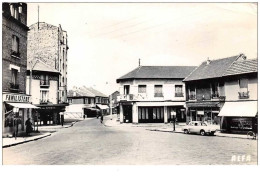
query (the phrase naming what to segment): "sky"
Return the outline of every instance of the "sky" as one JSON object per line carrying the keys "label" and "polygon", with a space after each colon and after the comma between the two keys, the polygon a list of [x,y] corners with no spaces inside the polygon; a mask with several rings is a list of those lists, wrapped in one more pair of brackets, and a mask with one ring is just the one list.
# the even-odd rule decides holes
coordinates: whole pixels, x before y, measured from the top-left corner
{"label": "sky", "polygon": [[257,58],[257,5],[250,3],[27,3],[28,7],[28,14],[27,25],[29,26],[38,21],[37,6],[39,5],[40,9],[39,18],[40,22],[45,22],[57,26],[61,24],[63,30],[67,30],[69,47],[68,54],[68,88],[70,89],[74,86],[91,86],[107,95],[119,89],[116,79],[138,67],[139,58],[142,66],[150,65],[171,66],[197,66],[208,58],[212,60],[236,55],[243,53],[249,58]]}

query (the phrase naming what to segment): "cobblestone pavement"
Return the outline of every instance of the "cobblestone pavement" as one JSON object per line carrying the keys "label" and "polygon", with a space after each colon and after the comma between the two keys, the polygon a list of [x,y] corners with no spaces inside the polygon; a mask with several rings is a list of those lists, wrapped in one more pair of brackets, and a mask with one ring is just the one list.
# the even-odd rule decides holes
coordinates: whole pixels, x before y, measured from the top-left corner
{"label": "cobblestone pavement", "polygon": [[140,165],[157,164],[167,165],[182,164],[200,165],[201,164],[257,164],[257,141],[243,139],[194,135],[187,135],[180,133],[160,132],[148,131],[141,127],[105,127],[95,118],[90,120],[86,120],[76,123],[73,127],[64,129],[57,132],[47,138],[3,149],[3,164],[56,164],[60,165],[65,164],[96,164],[100,165],[105,164],[136,164]]}

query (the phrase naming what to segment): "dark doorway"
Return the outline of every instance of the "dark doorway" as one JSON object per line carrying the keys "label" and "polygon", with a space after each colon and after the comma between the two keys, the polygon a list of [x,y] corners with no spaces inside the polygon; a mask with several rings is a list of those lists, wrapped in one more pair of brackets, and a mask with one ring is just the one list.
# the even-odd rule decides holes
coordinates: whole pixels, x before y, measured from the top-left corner
{"label": "dark doorway", "polygon": [[124,105],[123,108],[124,122],[127,123],[132,123],[132,105]]}

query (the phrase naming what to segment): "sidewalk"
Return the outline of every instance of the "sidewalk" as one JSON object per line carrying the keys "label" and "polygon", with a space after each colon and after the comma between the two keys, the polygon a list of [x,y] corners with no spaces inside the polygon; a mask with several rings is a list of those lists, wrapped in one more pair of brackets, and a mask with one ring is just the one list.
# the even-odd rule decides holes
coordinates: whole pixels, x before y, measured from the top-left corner
{"label": "sidewalk", "polygon": [[[175,131],[173,132],[173,127],[172,123],[166,123],[168,124],[160,123],[146,123],[148,124],[141,123],[137,124],[127,123],[121,123],[121,125],[119,120],[118,120],[116,115],[113,115],[113,119],[111,121],[111,116],[106,116],[104,120],[104,126],[109,127],[139,127],[149,131],[165,132],[177,133],[184,133],[182,130],[182,126],[186,125],[184,124],[186,123],[180,123],[176,124],[175,129]],[[234,134],[222,133],[219,131],[218,130],[215,134],[216,137],[223,137],[234,138],[247,139],[247,135],[239,134]]]}
{"label": "sidewalk", "polygon": [[2,138],[2,144],[3,144],[2,148],[4,148],[17,145],[20,144],[26,143],[32,141],[33,141],[44,138],[52,135],[50,134],[54,132],[55,132],[61,129],[66,128],[72,127],[75,123],[79,121],[80,120],[75,121],[75,120],[71,121],[65,121],[63,126],[59,125],[40,126],[39,125],[38,130],[40,132],[35,132],[31,133],[31,136],[22,136],[18,137],[15,139],[14,137],[10,138]]}

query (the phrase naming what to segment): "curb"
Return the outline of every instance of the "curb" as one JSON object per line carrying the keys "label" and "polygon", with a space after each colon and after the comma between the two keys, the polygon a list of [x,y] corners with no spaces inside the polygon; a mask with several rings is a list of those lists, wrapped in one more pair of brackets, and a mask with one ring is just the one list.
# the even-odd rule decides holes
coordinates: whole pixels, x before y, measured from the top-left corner
{"label": "curb", "polygon": [[[1,146],[3,147],[1,148],[6,148],[17,145],[30,142],[33,141],[34,141],[45,138],[46,137],[51,136],[51,133],[47,133],[49,134],[45,134],[44,136],[41,136],[37,138],[27,140],[11,144]],[[77,120],[79,121],[72,122],[72,124],[68,126],[61,128],[60,129],[72,127],[75,123],[79,122],[81,120]],[[58,130],[53,131],[55,132]]]}
{"label": "curb", "polygon": [[34,141],[45,138],[46,137],[51,136],[51,133],[50,133],[48,134],[47,134],[43,136],[37,138],[31,139],[24,141],[15,143],[2,146],[2,148],[5,148],[17,145],[29,142]]}
{"label": "curb", "polygon": [[[169,131],[165,130],[153,129],[147,129],[145,130],[152,131],[162,132],[177,133],[182,133],[184,132],[176,131]],[[247,139],[249,138],[234,136],[223,136],[215,134],[214,136],[219,137],[234,138],[243,139]],[[257,138],[256,140],[258,140]]]}

